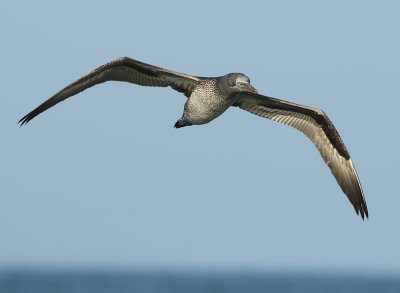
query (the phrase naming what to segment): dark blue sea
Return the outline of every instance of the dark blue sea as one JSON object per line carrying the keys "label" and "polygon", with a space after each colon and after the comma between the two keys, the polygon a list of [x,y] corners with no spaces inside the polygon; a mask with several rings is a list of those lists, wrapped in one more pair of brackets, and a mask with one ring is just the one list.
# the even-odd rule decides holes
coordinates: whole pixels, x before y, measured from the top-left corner
{"label": "dark blue sea", "polygon": [[60,292],[89,293],[122,293],[126,292],[133,293],[165,293],[174,292],[178,293],[203,292],[233,292],[244,292],[248,293],[263,292],[303,292],[307,293],[320,292],[328,293],[333,292],[347,292],[358,293],[377,292],[382,293],[387,292],[400,293],[400,278],[384,276],[362,275],[337,275],[282,273],[253,273],[191,272],[106,271],[81,271],[43,270],[39,271],[31,270],[2,270],[0,274],[0,293],[56,293]]}

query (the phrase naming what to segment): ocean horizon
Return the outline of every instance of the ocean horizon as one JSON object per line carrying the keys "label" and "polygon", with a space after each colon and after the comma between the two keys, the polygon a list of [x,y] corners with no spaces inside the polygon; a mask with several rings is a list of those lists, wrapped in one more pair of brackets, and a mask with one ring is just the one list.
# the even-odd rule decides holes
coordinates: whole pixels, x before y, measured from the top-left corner
{"label": "ocean horizon", "polygon": [[395,275],[371,274],[356,274],[293,272],[247,271],[199,271],[135,270],[107,270],[101,269],[97,270],[79,269],[13,269],[0,269],[0,293],[71,292],[77,293],[84,292],[88,293],[125,292],[156,293],[181,292],[245,292],[249,293],[256,292],[306,292],[310,293],[321,292],[400,292],[400,277]]}

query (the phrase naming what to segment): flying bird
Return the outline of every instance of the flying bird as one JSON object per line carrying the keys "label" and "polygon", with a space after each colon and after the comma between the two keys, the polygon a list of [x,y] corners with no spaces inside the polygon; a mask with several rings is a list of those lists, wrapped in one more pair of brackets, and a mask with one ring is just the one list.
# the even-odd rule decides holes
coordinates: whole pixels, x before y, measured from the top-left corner
{"label": "flying bird", "polygon": [[183,114],[174,126],[178,128],[194,125],[206,124],[222,114],[231,106],[240,108],[256,115],[270,119],[290,126],[300,131],[308,137],[316,147],[343,191],[351,202],[357,214],[368,218],[368,210],[359,179],[349,154],[337,130],[324,112],[320,109],[304,106],[258,94],[257,90],[250,84],[250,80],[246,75],[239,73],[232,73],[218,77],[200,77],[176,72],[137,61],[127,57],[122,57],[103,65],[83,76],[60,91],[22,118],[19,122],[21,126],[27,123],[35,117],[58,103],[95,85],[109,81],[119,81],[128,82],[144,86],[163,87],[170,87],[177,91],[182,93],[188,98],[185,104]]}

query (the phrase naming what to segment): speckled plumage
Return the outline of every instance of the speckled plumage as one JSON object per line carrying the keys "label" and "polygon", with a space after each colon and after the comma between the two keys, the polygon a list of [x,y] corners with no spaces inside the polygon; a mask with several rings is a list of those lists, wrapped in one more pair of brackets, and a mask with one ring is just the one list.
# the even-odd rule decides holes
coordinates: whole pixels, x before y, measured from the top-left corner
{"label": "speckled plumage", "polygon": [[228,94],[220,89],[221,78],[210,79],[205,77],[204,79],[200,80],[198,86],[194,90],[185,104],[184,108],[184,112],[181,120],[185,121],[192,125],[199,125],[208,123],[225,112],[237,99],[237,97]]}
{"label": "speckled plumage", "polygon": [[368,210],[358,176],[348,152],[338,132],[323,110],[300,105],[261,95],[251,86],[249,78],[241,73],[232,73],[224,76],[212,78],[199,77],[180,73],[140,62],[126,57],[122,57],[101,66],[64,88],[25,116],[19,121],[22,126],[38,115],[56,104],[93,86],[108,81],[123,81],[145,86],[170,87],[184,94],[188,99],[184,107],[183,115],[175,124],[176,128],[194,125],[206,124],[222,114],[231,106],[238,107],[249,112],[290,126],[302,132],[309,138],[319,151],[323,159],[330,169],[343,191],[347,196],[357,212],[364,220],[364,215],[368,216]]}

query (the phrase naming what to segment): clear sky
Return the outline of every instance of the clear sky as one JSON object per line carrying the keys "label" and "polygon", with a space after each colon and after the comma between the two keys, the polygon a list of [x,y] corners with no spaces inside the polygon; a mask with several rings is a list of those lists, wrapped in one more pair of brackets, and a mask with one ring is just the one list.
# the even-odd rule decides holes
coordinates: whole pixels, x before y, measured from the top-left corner
{"label": "clear sky", "polygon": [[[400,272],[399,193],[398,185],[400,136],[398,126],[400,59],[400,5],[398,1],[221,1],[182,2],[124,1],[93,2],[71,1],[7,1],[0,6],[1,95],[0,120],[1,129],[0,206],[0,265],[171,267],[292,269]],[[173,125],[181,117],[186,97],[168,88],[147,88],[124,83],[110,82],[90,89],[56,106],[20,129],[16,123],[21,117],[68,84],[93,69],[122,55],[169,69],[201,76],[217,76],[232,72],[246,73],[260,93],[323,109],[334,123],[348,148],[362,183],[371,218],[364,222],[356,214],[314,146],[300,133],[288,127],[238,109],[231,109],[208,125],[174,129]]]}

